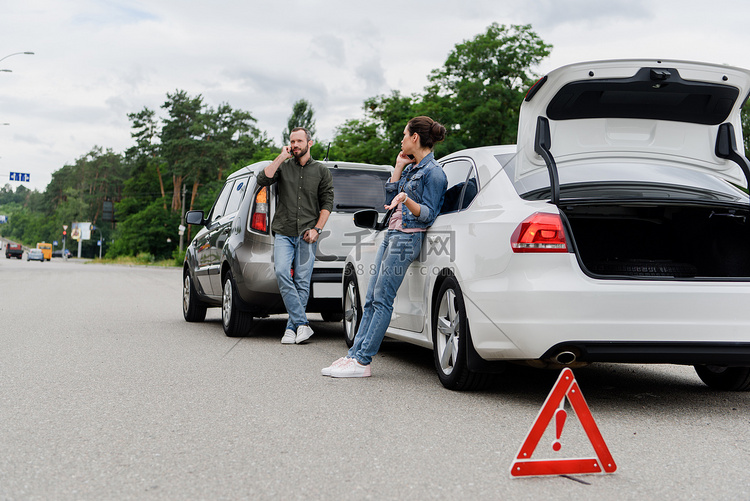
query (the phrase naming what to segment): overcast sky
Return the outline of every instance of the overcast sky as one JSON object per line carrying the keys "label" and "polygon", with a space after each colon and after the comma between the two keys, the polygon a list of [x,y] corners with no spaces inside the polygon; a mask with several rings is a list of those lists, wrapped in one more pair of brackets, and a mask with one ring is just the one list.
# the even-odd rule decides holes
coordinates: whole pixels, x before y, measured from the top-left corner
{"label": "overcast sky", "polygon": [[259,127],[278,143],[294,102],[304,97],[314,105],[319,140],[331,140],[335,128],[351,118],[361,118],[364,99],[397,90],[407,94],[423,91],[430,70],[441,67],[453,46],[485,31],[489,24],[529,24],[544,41],[554,46],[551,55],[535,70],[541,74],[566,64],[588,60],[638,57],[706,61],[750,68],[750,4],[745,0],[659,0],[434,0],[429,2],[334,0],[214,0],[210,2],[186,0],[27,0],[5,3],[0,12],[0,57],[29,50],[35,55],[14,55],[0,61],[0,84],[0,125],[0,146],[0,187],[9,182],[9,172],[29,172],[31,180],[27,187],[44,191],[52,173],[89,152],[95,146],[122,152],[133,144],[127,114],[147,107],[162,115],[166,94],[180,89],[192,96],[202,95],[205,103],[214,108],[223,103],[252,113]]}

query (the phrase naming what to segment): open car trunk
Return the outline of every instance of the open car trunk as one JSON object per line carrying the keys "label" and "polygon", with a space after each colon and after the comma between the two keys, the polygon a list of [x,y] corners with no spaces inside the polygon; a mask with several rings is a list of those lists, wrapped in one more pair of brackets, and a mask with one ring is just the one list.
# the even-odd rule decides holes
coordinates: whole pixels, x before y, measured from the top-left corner
{"label": "open car trunk", "polygon": [[733,280],[750,281],[750,207],[680,203],[614,202],[562,203],[559,207],[568,224],[569,236],[583,270],[596,278],[707,280]]}

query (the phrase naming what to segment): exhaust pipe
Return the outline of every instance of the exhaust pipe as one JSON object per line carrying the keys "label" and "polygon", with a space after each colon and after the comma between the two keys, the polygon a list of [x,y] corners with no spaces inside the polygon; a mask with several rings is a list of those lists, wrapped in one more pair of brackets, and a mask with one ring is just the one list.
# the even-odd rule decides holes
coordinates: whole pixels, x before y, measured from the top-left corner
{"label": "exhaust pipe", "polygon": [[577,357],[575,353],[568,351],[562,351],[555,356],[555,361],[562,365],[569,365],[575,362]]}

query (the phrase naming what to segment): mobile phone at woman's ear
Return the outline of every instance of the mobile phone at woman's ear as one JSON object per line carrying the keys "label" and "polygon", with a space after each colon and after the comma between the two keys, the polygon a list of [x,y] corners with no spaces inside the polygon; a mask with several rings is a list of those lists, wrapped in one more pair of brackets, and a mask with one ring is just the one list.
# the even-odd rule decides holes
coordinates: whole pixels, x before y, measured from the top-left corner
{"label": "mobile phone at woman's ear", "polygon": [[414,160],[415,158],[415,156],[410,154],[408,155],[407,155],[409,159]]}

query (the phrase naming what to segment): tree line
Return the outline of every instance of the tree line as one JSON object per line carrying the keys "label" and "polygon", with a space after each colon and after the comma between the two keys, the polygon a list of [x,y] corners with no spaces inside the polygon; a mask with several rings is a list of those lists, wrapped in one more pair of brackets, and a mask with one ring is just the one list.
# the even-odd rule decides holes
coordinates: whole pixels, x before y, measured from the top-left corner
{"label": "tree line", "polygon": [[[227,175],[253,162],[273,159],[281,148],[258,127],[252,114],[224,103],[214,108],[205,103],[202,96],[191,96],[181,89],[167,95],[160,114],[148,108],[128,114],[134,145],[120,153],[98,146],[54,173],[44,192],[32,191],[21,185],[14,191],[9,184],[0,189],[0,213],[9,216],[9,222],[0,226],[0,235],[33,246],[36,242],[62,240],[62,226],[90,220],[98,229],[89,241],[83,242],[83,255],[98,256],[97,240],[101,231],[106,257],[145,255],[155,259],[173,258],[180,261],[178,228],[184,209],[209,210]],[[516,142],[519,107],[527,90],[539,78],[532,69],[551,53],[552,46],[544,42],[528,25],[501,25],[494,22],[482,33],[453,47],[442,66],[431,71],[424,91],[405,96],[399,89],[364,100],[361,117],[349,119],[336,128],[330,143],[316,141],[312,151],[314,158],[391,165],[397,152],[405,122],[415,115],[429,115],[447,127],[447,140],[437,145],[435,152],[437,157],[465,148]],[[282,141],[288,140],[289,131],[296,126],[305,126],[316,136],[313,104],[301,99],[294,103]],[[114,205],[114,221],[108,219],[105,208],[109,202]],[[743,118],[746,142],[750,124]]]}

